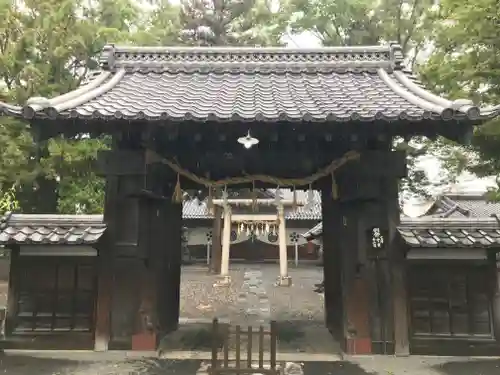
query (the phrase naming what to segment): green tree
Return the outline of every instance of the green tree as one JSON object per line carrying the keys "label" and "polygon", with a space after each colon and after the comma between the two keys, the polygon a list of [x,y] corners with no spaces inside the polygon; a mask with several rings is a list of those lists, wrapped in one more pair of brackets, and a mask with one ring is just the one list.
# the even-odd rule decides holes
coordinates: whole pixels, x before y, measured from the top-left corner
{"label": "green tree", "polygon": [[[500,104],[500,32],[500,4],[495,0],[443,0],[434,12],[435,28],[435,36],[433,53],[421,70],[422,78],[432,90],[445,95],[452,99],[467,97],[477,104]],[[451,175],[456,176],[466,169],[480,176],[500,175],[500,121],[496,119],[481,127],[475,129],[470,145],[462,146],[446,140],[440,139],[437,144],[443,152],[441,158]],[[500,194],[493,192],[492,198],[500,198]]]}
{"label": "green tree", "polygon": [[181,0],[180,20],[182,27],[181,39],[187,44],[194,45],[207,45],[236,46],[247,45],[262,46],[279,45],[284,32],[284,25],[283,18],[286,14],[279,4],[270,0]]}
{"label": "green tree", "polygon": [[[293,14],[289,21],[289,29],[292,33],[309,32],[319,40],[323,46],[333,46],[375,45],[394,41],[401,45],[406,57],[408,66],[413,67],[417,61],[417,57],[429,41],[432,28],[433,14],[432,7],[434,0],[383,0],[376,2],[368,0],[290,0],[289,11]],[[420,137],[409,144],[402,139],[396,139],[394,145],[395,149],[407,151],[408,177],[402,181],[401,188],[409,193],[421,195],[429,193],[430,184],[423,169],[418,165],[419,158],[429,150],[428,140]]]}
{"label": "green tree", "polygon": [[[114,1],[102,0],[90,3],[79,0],[26,0],[21,8],[13,1],[0,0],[0,17],[3,21],[0,27],[0,100],[22,104],[32,96],[53,97],[74,89],[87,77],[88,73],[98,68],[97,55],[107,41],[130,43],[135,41],[141,31],[142,14],[131,0]],[[106,147],[106,139],[89,139],[80,135],[70,139],[58,138],[42,143],[45,149],[40,158],[36,158],[37,152],[27,124],[4,117],[0,119],[0,191],[14,184],[18,189],[18,195],[22,209],[29,212],[40,208],[40,200],[50,201],[50,196],[54,195],[53,203],[63,212],[72,212],[83,209],[90,212],[97,212],[102,209],[102,183],[92,169],[98,150]],[[45,210],[54,210],[50,204]]]}
{"label": "green tree", "polygon": [[321,41],[322,45],[333,46],[376,45],[384,42],[395,41],[401,45],[405,53],[411,52],[411,56],[416,56],[428,38],[428,31],[431,25],[428,15],[429,10],[434,2],[433,0],[383,0],[376,2],[368,0],[290,0],[289,10],[293,15],[290,19],[290,25],[291,31],[296,33],[306,31],[311,33]]}

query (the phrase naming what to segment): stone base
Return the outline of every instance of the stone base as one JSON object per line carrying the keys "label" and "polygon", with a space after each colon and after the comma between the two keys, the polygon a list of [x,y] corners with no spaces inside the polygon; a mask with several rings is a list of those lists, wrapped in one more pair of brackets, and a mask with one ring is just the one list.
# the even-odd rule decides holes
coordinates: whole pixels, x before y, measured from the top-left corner
{"label": "stone base", "polygon": [[214,286],[229,286],[231,283],[231,277],[228,275],[224,275],[226,276],[220,276],[220,278],[219,278]]}
{"label": "stone base", "polygon": [[282,277],[280,276],[277,281],[275,285],[278,286],[284,286],[288,287],[292,285],[292,280],[290,276]]}

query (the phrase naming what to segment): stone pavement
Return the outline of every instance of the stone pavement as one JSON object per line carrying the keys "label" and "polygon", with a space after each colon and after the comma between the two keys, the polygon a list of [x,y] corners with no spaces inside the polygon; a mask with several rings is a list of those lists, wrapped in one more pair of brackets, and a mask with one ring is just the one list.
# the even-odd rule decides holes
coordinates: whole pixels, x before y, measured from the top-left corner
{"label": "stone pavement", "polygon": [[314,284],[322,281],[322,268],[314,265],[292,266],[288,270],[293,282],[292,287],[280,287],[275,285],[279,272],[279,266],[275,264],[232,264],[230,271],[232,283],[228,286],[216,286],[216,276],[208,274],[205,267],[199,265],[185,266],[182,271],[181,298],[181,326],[178,331],[167,336],[163,341],[161,349],[164,352],[175,350],[210,350],[210,322],[216,316],[221,323],[239,324],[244,330],[249,325],[253,326],[266,325],[272,320],[277,320],[279,340],[278,351],[282,353],[336,354],[340,352],[339,346],[324,326],[324,307],[323,295],[314,292]]}

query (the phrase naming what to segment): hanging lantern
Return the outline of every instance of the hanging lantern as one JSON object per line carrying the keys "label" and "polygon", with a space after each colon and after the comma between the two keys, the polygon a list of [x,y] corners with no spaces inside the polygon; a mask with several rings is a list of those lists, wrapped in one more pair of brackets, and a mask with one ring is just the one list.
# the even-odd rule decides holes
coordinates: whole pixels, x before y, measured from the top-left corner
{"label": "hanging lantern", "polygon": [[267,233],[265,234],[269,234],[270,228],[269,223],[266,223],[265,231]]}
{"label": "hanging lantern", "polygon": [[248,131],[247,135],[244,137],[242,137],[238,138],[238,143],[242,144],[246,149],[249,149],[255,145],[259,144],[259,140],[255,138],[250,135],[250,131]]}

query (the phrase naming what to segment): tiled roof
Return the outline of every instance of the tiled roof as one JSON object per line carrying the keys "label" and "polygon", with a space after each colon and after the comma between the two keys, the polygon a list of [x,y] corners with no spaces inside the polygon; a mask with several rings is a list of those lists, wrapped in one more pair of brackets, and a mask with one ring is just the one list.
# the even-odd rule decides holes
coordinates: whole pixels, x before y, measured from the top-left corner
{"label": "tiled roof", "polygon": [[412,74],[403,70],[403,55],[400,45],[362,47],[326,47],[317,49],[192,47],[124,47],[110,45],[104,48],[101,58],[102,73],[76,90],[52,99],[30,98],[23,107],[10,106],[0,103],[0,113],[28,118],[131,119],[186,121],[261,121],[265,122],[288,121],[313,121],[328,122],[392,120],[404,119],[412,121],[447,120],[475,120],[492,118],[500,112],[500,107],[477,108],[468,100],[449,101],[425,91]]}
{"label": "tiled roof", "polygon": [[484,194],[474,194],[463,193],[459,194],[445,194],[438,196],[433,204],[432,203],[423,215],[427,216],[443,218],[461,218],[468,217],[485,218],[494,215],[500,214],[500,202],[494,202],[487,200]]}
{"label": "tiled roof", "polygon": [[[309,202],[309,195],[308,191],[298,190],[296,192],[298,203],[303,205],[297,207],[295,211],[290,207],[285,207],[285,218],[288,220],[321,220],[321,194],[317,191],[313,191],[313,198],[312,202]],[[183,205],[183,219],[209,219],[214,217],[209,212],[207,206],[206,201],[201,201],[196,198],[185,201]],[[280,189],[280,192],[283,199],[288,200],[293,200],[293,191],[290,189]],[[269,193],[273,196],[277,190],[274,189],[268,189]]]}
{"label": "tiled roof", "polygon": [[201,201],[196,198],[185,201],[183,204],[183,219],[209,219],[214,217],[208,210],[207,205],[205,201]]}
{"label": "tiled roof", "polygon": [[[418,218],[412,218],[402,217],[398,230],[403,240],[411,247],[450,247],[454,248],[461,247],[500,247],[500,222],[495,218],[463,218],[457,219],[424,217]],[[320,223],[302,235],[308,240],[312,240],[321,236],[323,230],[322,223]]]}
{"label": "tiled roof", "polygon": [[102,215],[53,215],[31,214],[6,214],[0,220],[0,245],[21,244],[62,244],[67,245],[94,244],[99,240],[106,230]]}
{"label": "tiled roof", "polygon": [[494,218],[468,219],[459,219],[419,218],[417,219],[405,219],[398,228],[398,230],[406,244],[412,247],[450,247],[454,248],[467,247],[500,247],[500,226],[498,220]]}
{"label": "tiled roof", "polygon": [[311,240],[320,237],[322,234],[323,229],[323,225],[322,222],[320,222],[312,228],[303,234],[301,235],[308,240]]}

